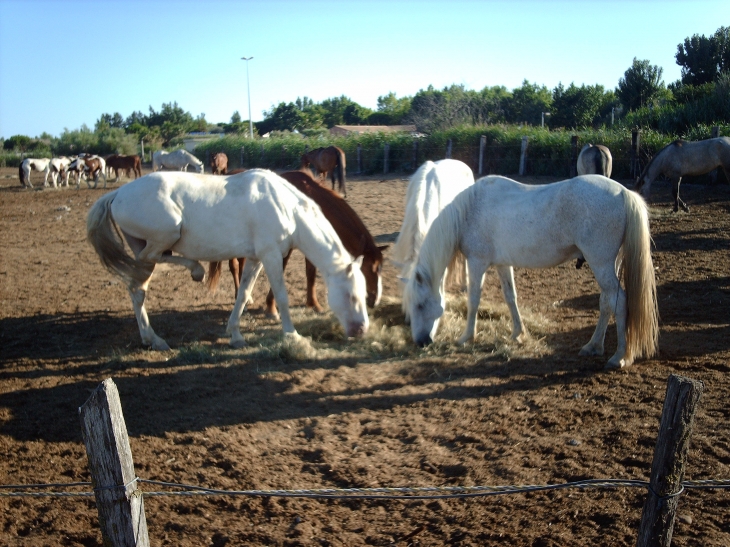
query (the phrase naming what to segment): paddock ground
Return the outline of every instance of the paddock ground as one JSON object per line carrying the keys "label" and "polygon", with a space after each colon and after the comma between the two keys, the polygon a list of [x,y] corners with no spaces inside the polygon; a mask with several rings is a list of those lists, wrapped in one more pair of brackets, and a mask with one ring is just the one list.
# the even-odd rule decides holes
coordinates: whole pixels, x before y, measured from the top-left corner
{"label": "paddock ground", "polygon": [[[291,261],[287,275],[296,327],[312,341],[305,351],[282,344],[278,324],[259,312],[268,285],[259,279],[255,302],[243,325],[249,349],[229,350],[223,329],[234,298],[230,275],[213,295],[178,267],[159,268],[147,300],[152,324],[174,349],[160,353],[143,349],[125,288],[103,268],[86,241],[85,220],[89,207],[109,189],[20,189],[16,169],[1,169],[0,180],[0,484],[56,483],[90,480],[77,411],[100,381],[112,376],[119,389],[138,477],[225,489],[277,489],[416,486],[546,484],[593,478],[648,479],[668,375],[676,373],[705,382],[688,457],[686,479],[730,479],[730,433],[728,429],[730,373],[730,187],[683,184],[682,195],[692,212],[671,214],[669,184],[656,182],[651,209],[661,325],[660,355],[616,372],[602,370],[615,345],[615,331],[609,326],[605,358],[581,358],[577,351],[589,339],[598,315],[598,290],[590,270],[569,263],[550,270],[516,271],[518,299],[533,337],[523,347],[512,344],[496,275],[490,272],[484,287],[477,343],[460,349],[444,338],[426,352],[409,345],[399,308],[399,282],[392,264],[384,266],[384,304],[372,314],[371,336],[354,344],[343,342],[329,315],[318,316],[304,309],[304,269],[301,254]],[[200,546],[275,545],[280,546],[409,545],[512,546],[635,545],[645,491],[621,488],[610,490],[565,490],[466,500],[338,501],[225,497],[144,499],[151,545]],[[0,544],[11,546],[96,546],[102,543],[94,502],[84,499],[0,497]],[[730,546],[730,495],[724,490],[685,492],[680,499],[674,546]],[[349,178],[348,199],[378,240],[390,240],[401,225],[407,176]],[[450,311],[453,330],[463,322],[463,298],[456,295]],[[526,179],[539,184],[555,179]]]}

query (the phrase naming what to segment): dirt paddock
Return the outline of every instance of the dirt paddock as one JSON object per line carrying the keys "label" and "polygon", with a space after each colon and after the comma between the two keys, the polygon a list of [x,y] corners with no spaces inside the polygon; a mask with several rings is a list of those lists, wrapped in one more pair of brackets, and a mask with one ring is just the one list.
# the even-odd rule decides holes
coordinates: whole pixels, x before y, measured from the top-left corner
{"label": "dirt paddock", "polygon": [[[296,327],[312,341],[305,354],[282,343],[279,324],[260,313],[267,286],[264,276],[257,283],[254,306],[241,323],[249,348],[230,350],[223,330],[233,302],[233,284],[228,274],[214,295],[179,267],[158,268],[146,302],[153,327],[174,349],[156,353],[143,348],[126,289],[103,268],[86,240],[85,219],[89,207],[109,189],[21,189],[15,169],[1,169],[0,182],[0,484],[64,483],[90,480],[77,411],[100,381],[110,377],[118,384],[138,477],[228,490],[548,484],[594,478],[648,479],[668,375],[675,373],[705,382],[688,457],[686,479],[730,479],[730,405],[730,186],[683,184],[682,195],[692,212],[671,214],[669,184],[655,183],[651,209],[661,326],[660,355],[616,372],[602,370],[615,348],[615,329],[610,324],[604,358],[579,358],[578,349],[589,340],[598,316],[598,288],[589,268],[568,263],[553,269],[516,271],[517,294],[532,340],[521,347],[509,341],[508,320],[495,273],[490,272],[485,283],[477,343],[459,349],[446,332],[431,349],[419,350],[410,345],[400,310],[400,289],[393,264],[384,266],[384,303],[371,313],[372,329],[366,340],[347,344],[331,317],[304,310],[304,264],[300,254],[292,260],[286,274]],[[151,544],[182,546],[496,545],[531,546],[635,545],[645,490],[620,488],[554,491],[472,499],[372,501],[233,497],[146,497],[145,506]],[[102,540],[94,501],[87,498],[0,498],[0,544],[10,546],[99,546]],[[720,489],[682,493],[672,543],[677,546],[730,546],[730,494]],[[392,240],[402,221],[407,178],[349,177],[348,200],[378,240]],[[463,296],[455,295],[450,311],[458,328],[463,324]]]}

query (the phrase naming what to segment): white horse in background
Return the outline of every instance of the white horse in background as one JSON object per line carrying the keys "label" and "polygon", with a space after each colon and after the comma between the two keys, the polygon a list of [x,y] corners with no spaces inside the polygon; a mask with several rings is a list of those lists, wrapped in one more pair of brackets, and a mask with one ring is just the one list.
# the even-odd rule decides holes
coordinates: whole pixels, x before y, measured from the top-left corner
{"label": "white horse in background", "polygon": [[68,168],[74,158],[70,158],[63,156],[51,158],[49,166],[50,174],[53,187],[63,186],[65,180],[65,185],[68,186],[69,173]]}
{"label": "white horse in background", "polygon": [[21,163],[19,167],[19,176],[21,185],[29,188],[33,188],[30,178],[30,174],[32,170],[38,171],[44,173],[44,187],[48,187],[48,178],[50,170],[49,167],[50,159],[46,158],[36,159],[38,158],[26,158]]}
{"label": "white horse in background", "polygon": [[[581,355],[603,355],[604,339],[610,315],[614,314],[617,331],[617,351],[608,361],[607,369],[631,365],[636,358],[654,356],[658,346],[658,313],[655,276],[651,257],[648,209],[642,197],[610,179],[596,175],[586,175],[557,183],[535,186],[525,185],[503,177],[489,176],[481,179],[454,199],[435,220],[422,245],[414,271],[406,286],[413,339],[418,346],[430,344],[436,333],[444,307],[442,280],[447,266],[457,250],[465,255],[468,269],[468,306],[466,326],[458,342],[463,345],[476,335],[476,319],[485,272],[491,264],[496,267],[513,322],[512,339],[521,340],[525,332],[516,301],[513,267],[542,268],[555,266],[574,258],[584,257],[594,274],[600,289],[600,316],[592,338],[581,350]],[[618,275],[623,278],[623,289]]]}
{"label": "white horse in background", "polygon": [[[155,173],[139,178],[100,198],[90,209],[87,219],[88,239],[107,268],[127,283],[143,343],[157,350],[167,350],[170,346],[152,330],[144,305],[145,297],[156,263],[169,263],[181,265],[189,269],[194,280],[203,281],[205,271],[199,261],[223,261],[240,257],[247,258],[235,304],[227,325],[232,347],[244,347],[245,342],[240,332],[240,316],[251,295],[255,281],[263,266],[272,288],[285,333],[297,334],[291,320],[283,270],[283,258],[293,248],[298,248],[322,273],[328,288],[329,305],[349,337],[365,335],[369,325],[366,307],[366,284],[361,269],[362,256],[354,260],[316,204],[275,173],[257,168],[229,177],[210,176],[173,172]],[[122,234],[134,254],[131,258],[126,252],[118,231]]]}
{"label": "white horse in background", "polygon": [[610,178],[612,170],[612,156],[608,147],[601,145],[594,145],[589,143],[582,147],[577,160],[577,175],[596,174],[605,176]]}
{"label": "white horse in background", "polygon": [[[410,277],[421,246],[432,223],[443,209],[462,191],[474,184],[474,177],[470,168],[460,160],[444,159],[436,162],[427,161],[411,176],[407,190],[405,214],[401,229],[392,251],[392,259],[401,269],[401,278],[406,279]],[[453,276],[455,271],[464,272],[462,256],[460,263],[451,265],[450,272]],[[403,308],[408,321],[407,303],[404,297]]]}
{"label": "white horse in background", "polygon": [[162,168],[178,170],[183,171],[187,171],[188,165],[192,165],[196,172],[200,173],[204,173],[204,166],[202,162],[191,153],[183,149],[179,149],[172,152],[167,152],[162,150],[154,152],[152,163],[152,170],[157,171]]}

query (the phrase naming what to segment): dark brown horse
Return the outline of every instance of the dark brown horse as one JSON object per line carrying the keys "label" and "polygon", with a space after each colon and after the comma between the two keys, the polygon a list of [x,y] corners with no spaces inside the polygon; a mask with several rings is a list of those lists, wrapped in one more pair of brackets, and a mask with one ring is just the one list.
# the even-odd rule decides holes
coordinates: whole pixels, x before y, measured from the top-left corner
{"label": "dark brown horse", "polygon": [[[381,274],[383,259],[382,253],[388,246],[377,246],[373,238],[357,214],[342,197],[317,183],[309,174],[301,171],[291,171],[280,175],[292,185],[319,205],[324,215],[333,227],[348,252],[354,256],[363,256],[362,271],[366,280],[367,298],[367,306],[374,307],[379,303],[382,292]],[[307,293],[307,306],[321,313],[322,309],[318,302],[315,289],[316,268],[306,259]],[[229,260],[229,265],[232,272],[237,293],[240,282],[240,276],[245,258]],[[221,273],[221,262],[210,262],[209,267],[209,285],[214,286]],[[276,315],[276,309],[272,292],[270,290],[267,299],[267,314]],[[284,269],[291,254],[291,252],[283,258]]]}
{"label": "dark brown horse", "polygon": [[322,180],[326,180],[328,175],[331,175],[332,187],[334,191],[336,179],[339,191],[346,197],[346,186],[345,182],[346,164],[346,159],[344,151],[340,148],[335,146],[330,146],[325,148],[318,148],[302,155],[300,169],[309,168],[315,176],[322,175]]}
{"label": "dark brown horse", "polygon": [[121,170],[125,172],[128,178],[130,176],[130,172],[134,172],[135,179],[141,176],[141,161],[139,155],[120,155],[114,154],[106,158],[106,165],[109,170],[114,169],[115,173],[115,180],[119,180],[119,171]]}
{"label": "dark brown horse", "polygon": [[219,152],[210,157],[210,164],[211,170],[213,175],[223,175],[227,174],[228,158],[226,154],[222,152]]}

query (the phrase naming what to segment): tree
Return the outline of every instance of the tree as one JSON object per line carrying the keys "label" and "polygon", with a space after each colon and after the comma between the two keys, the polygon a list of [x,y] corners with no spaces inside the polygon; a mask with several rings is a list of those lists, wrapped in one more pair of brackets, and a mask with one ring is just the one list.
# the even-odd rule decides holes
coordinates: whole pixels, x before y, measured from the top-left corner
{"label": "tree", "polygon": [[525,122],[535,125],[541,123],[542,117],[542,112],[550,112],[553,100],[552,93],[544,85],[540,86],[531,83],[525,79],[521,87],[517,88],[512,91],[512,97],[508,104],[507,120],[514,123]]}
{"label": "tree", "polygon": [[[561,82],[553,91],[553,96],[551,126],[563,127],[572,129],[592,127],[601,123],[604,113],[603,108],[612,101],[608,98],[602,85],[576,87],[573,83],[566,89]],[[610,96],[615,98],[611,92]]]}
{"label": "tree", "polygon": [[691,37],[685,38],[684,43],[678,44],[675,56],[677,64],[681,66],[682,83],[686,85],[699,85],[716,81],[719,75],[723,72],[730,70],[730,27],[720,27],[711,37],[695,34]]}
{"label": "tree", "polygon": [[362,107],[347,97],[343,95],[337,98],[332,98],[324,100],[320,105],[323,111],[323,117],[322,122],[328,128],[338,125],[346,124],[351,125],[366,123],[368,116],[373,112],[369,109]]}
{"label": "tree", "polygon": [[304,129],[304,116],[301,110],[292,102],[286,103],[282,102],[275,107],[272,106],[271,110],[264,112],[264,120],[256,124],[259,133],[263,135],[272,131],[291,131]]}
{"label": "tree", "polygon": [[29,136],[21,135],[15,135],[5,140],[2,147],[6,150],[18,150],[24,153],[28,148],[33,140]]}
{"label": "tree", "polygon": [[397,125],[402,124],[403,120],[410,110],[411,106],[411,98],[407,97],[397,98],[395,93],[391,92],[386,95],[378,97],[377,104],[377,111],[369,116],[367,120],[369,124],[380,125]]}
{"label": "tree", "polygon": [[653,65],[647,60],[639,60],[635,57],[631,66],[620,79],[616,91],[617,97],[626,110],[633,110],[656,103],[660,99],[669,97],[669,95],[662,79],[663,70],[660,66]]}

